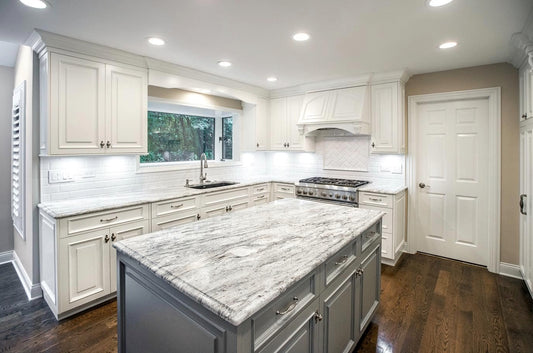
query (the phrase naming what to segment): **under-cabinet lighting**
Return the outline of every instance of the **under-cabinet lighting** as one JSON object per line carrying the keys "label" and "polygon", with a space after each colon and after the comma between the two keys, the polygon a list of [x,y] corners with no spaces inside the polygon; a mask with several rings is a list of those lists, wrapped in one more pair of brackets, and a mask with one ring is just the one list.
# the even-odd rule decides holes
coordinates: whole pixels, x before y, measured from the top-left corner
{"label": "under-cabinet lighting", "polygon": [[218,65],[222,67],[228,67],[232,66],[232,63],[228,61],[222,60],[220,61],[218,61]]}
{"label": "under-cabinet lighting", "polygon": [[276,82],[278,80],[277,77],[271,76],[272,77],[268,77],[267,80],[267,81],[272,82]]}

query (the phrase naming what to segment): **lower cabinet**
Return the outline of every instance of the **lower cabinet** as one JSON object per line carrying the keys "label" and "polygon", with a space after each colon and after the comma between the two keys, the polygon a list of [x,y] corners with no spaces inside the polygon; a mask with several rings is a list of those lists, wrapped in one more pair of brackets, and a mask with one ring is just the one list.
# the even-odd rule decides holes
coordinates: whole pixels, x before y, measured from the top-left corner
{"label": "lower cabinet", "polygon": [[363,258],[359,271],[360,298],[359,333],[362,334],[370,322],[378,307],[380,296],[380,281],[381,263],[380,259],[381,251],[381,247],[374,245],[370,247],[371,251],[367,256]]}
{"label": "lower cabinet", "polygon": [[286,198],[295,198],[295,188],[294,184],[282,183],[273,183],[273,201]]}

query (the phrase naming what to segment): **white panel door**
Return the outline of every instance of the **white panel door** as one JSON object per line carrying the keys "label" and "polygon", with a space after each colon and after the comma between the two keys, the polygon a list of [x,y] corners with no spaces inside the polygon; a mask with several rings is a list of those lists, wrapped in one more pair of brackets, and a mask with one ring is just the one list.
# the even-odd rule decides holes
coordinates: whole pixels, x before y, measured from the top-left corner
{"label": "white panel door", "polygon": [[417,162],[418,202],[416,206],[417,218],[416,237],[418,250],[429,253],[483,265],[488,264],[488,141],[488,100],[480,99],[438,103],[422,104],[418,106],[418,141]]}
{"label": "white panel door", "polygon": [[302,107],[304,98],[304,95],[299,95],[297,96],[292,96],[287,98],[287,117],[286,121],[287,135],[287,145],[290,150],[303,150],[304,148],[305,137],[299,133],[298,127],[297,125]]}
{"label": "white panel door", "polygon": [[64,277],[58,281],[61,285],[60,293],[61,297],[59,301],[60,305],[59,311],[62,312],[99,298],[110,293],[109,260],[109,248],[110,237],[107,229],[85,233],[81,235],[64,238],[60,240],[60,261],[59,266],[67,270],[60,271],[60,276]]}
{"label": "white panel door", "polygon": [[117,266],[116,251],[114,247],[112,246],[112,242],[116,242],[137,236],[149,233],[149,220],[144,220],[146,221],[137,222],[110,228],[111,238],[111,243],[109,248],[110,254],[110,292],[116,292],[117,288]]}
{"label": "white panel door", "polygon": [[105,65],[97,62],[56,54],[51,54],[50,109],[50,145],[52,154],[91,154],[102,153],[101,143],[105,138]]}
{"label": "white panel door", "polygon": [[107,97],[106,101],[107,111],[107,129],[106,150],[119,153],[147,153],[147,72],[144,70],[139,70],[106,65],[106,76],[107,82],[106,87]]}
{"label": "white panel door", "polygon": [[286,132],[287,130],[286,126],[287,116],[287,98],[278,98],[270,100],[270,130],[271,134],[270,147],[273,150],[286,150],[286,147],[288,140]]}
{"label": "white panel door", "polygon": [[533,195],[533,124],[529,123],[528,125],[521,128],[520,137],[520,184],[521,204],[522,202],[520,217],[520,267],[524,280],[533,296]]}

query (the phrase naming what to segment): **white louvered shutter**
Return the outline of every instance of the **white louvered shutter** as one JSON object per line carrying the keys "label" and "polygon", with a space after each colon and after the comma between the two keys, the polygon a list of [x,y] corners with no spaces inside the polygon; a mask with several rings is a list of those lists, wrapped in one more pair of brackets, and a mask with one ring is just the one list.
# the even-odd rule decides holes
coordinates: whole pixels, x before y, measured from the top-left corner
{"label": "white louvered shutter", "polygon": [[14,90],[13,99],[11,145],[11,211],[14,226],[23,238],[24,236],[24,148],[24,132],[25,110],[25,81]]}

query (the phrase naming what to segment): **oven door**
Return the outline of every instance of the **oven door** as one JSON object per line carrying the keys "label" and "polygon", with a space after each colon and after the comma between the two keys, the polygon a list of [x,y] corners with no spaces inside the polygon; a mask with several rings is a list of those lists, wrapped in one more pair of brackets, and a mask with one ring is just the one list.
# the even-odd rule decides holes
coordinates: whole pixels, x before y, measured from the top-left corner
{"label": "oven door", "polygon": [[301,199],[304,200],[331,204],[343,206],[347,207],[351,207],[358,208],[358,203],[354,202],[347,202],[332,200],[309,197],[298,195],[297,194],[297,199]]}

